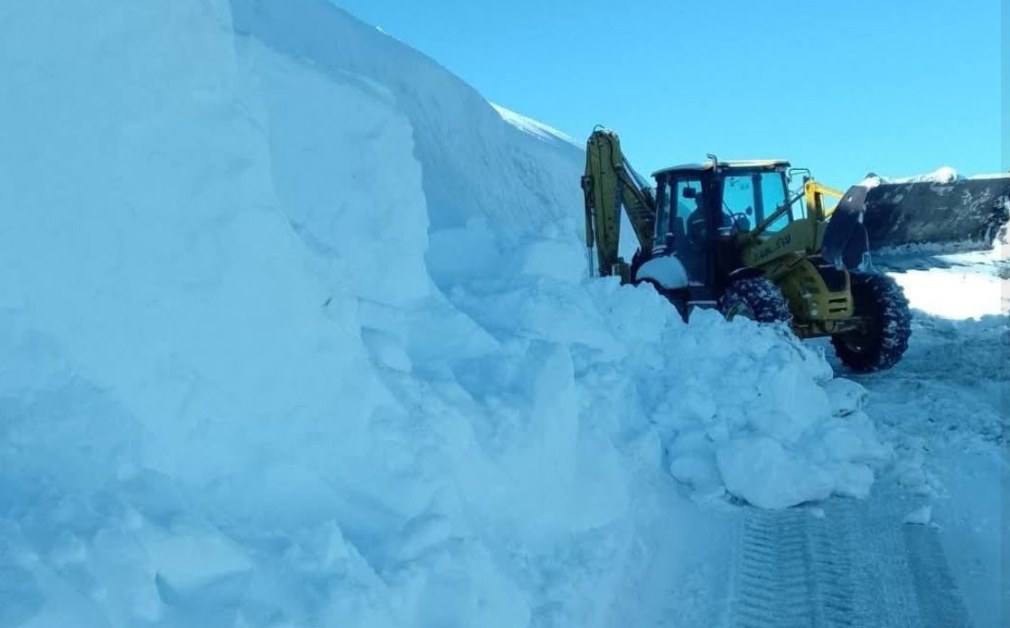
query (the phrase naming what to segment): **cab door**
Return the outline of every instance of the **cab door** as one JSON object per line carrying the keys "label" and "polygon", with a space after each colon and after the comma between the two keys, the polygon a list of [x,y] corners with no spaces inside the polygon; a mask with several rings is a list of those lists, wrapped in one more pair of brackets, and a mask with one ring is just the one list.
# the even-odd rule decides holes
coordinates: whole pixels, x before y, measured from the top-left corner
{"label": "cab door", "polygon": [[688,273],[690,286],[707,286],[710,282],[712,233],[706,210],[708,196],[701,178],[696,176],[686,176],[676,179],[671,187],[672,198],[676,200],[674,218],[676,230],[680,235],[676,250]]}

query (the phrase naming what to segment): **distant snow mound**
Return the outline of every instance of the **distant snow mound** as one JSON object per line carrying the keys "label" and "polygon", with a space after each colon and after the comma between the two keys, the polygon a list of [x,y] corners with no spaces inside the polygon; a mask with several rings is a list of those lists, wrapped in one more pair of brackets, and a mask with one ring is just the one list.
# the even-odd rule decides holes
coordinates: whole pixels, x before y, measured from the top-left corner
{"label": "distant snow mound", "polygon": [[783,331],[701,312],[687,325],[653,289],[585,277],[580,180],[584,154],[547,127],[491,107],[478,93],[428,58],[320,0],[106,0],[85,4],[38,0],[0,9],[0,70],[8,87],[0,103],[0,391],[0,616],[7,625],[96,627],[455,626],[599,626],[647,567],[640,556],[676,529],[693,499],[735,499],[774,509],[835,494],[865,495],[886,447],[822,358]]}

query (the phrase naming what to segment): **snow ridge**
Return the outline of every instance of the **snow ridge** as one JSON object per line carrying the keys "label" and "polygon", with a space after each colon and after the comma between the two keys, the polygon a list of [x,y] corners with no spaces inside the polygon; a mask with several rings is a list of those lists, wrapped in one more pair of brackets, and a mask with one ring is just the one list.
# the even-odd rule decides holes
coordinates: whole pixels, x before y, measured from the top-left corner
{"label": "snow ridge", "polygon": [[566,134],[548,125],[515,112],[495,103],[490,103],[494,108],[502,117],[507,122],[518,128],[535,136],[547,140],[560,140],[578,147],[577,142],[572,138]]}

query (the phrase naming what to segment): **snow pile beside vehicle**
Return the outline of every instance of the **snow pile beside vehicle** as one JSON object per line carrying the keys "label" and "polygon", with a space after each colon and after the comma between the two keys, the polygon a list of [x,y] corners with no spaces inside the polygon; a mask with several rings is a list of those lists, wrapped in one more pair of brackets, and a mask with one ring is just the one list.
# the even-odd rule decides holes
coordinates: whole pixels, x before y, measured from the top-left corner
{"label": "snow pile beside vehicle", "polygon": [[880,442],[870,418],[861,410],[864,396],[859,385],[847,380],[834,380],[822,357],[784,334],[761,328],[748,321],[737,321],[727,327],[714,313],[705,313],[704,320],[693,323],[679,344],[698,347],[697,356],[683,360],[672,354],[664,369],[671,385],[652,415],[661,432],[668,435],[669,468],[674,477],[693,486],[696,497],[721,496],[724,491],[763,508],[780,508],[837,495],[867,497],[874,477],[873,469],[890,459],[891,450]]}
{"label": "snow pile beside vehicle", "polygon": [[833,494],[865,495],[874,467],[887,453],[858,407],[859,390],[832,379],[823,358],[777,330],[702,312],[687,326],[654,290],[586,279],[579,229],[581,151],[559,139],[513,128],[473,90],[419,54],[318,0],[205,2],[109,0],[83,8],[42,0],[2,10],[0,66],[12,87],[0,104],[0,320],[2,439],[0,451],[0,618],[15,626],[431,626],[602,625],[623,584],[644,569],[640,553],[681,516],[676,509],[640,528],[632,503],[676,485],[640,481],[642,475],[666,468],[703,500],[727,492],[761,506],[780,507]]}

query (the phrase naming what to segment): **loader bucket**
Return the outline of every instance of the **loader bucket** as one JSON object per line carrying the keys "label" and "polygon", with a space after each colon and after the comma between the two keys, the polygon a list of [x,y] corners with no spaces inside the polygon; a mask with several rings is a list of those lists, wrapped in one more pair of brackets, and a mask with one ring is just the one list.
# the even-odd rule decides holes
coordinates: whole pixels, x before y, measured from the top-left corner
{"label": "loader bucket", "polygon": [[827,223],[821,245],[821,255],[837,268],[855,271],[863,270],[868,264],[869,243],[867,230],[863,222],[866,199],[869,188],[861,185],[856,185],[849,188],[836,207]]}
{"label": "loader bucket", "polygon": [[869,188],[866,194],[862,221],[867,233],[870,249],[875,252],[885,252],[912,245],[936,245],[943,250],[958,251],[987,250],[991,247],[1010,217],[1010,174],[1005,176],[981,179],[961,179],[946,183],[925,181],[902,183],[885,183]]}

